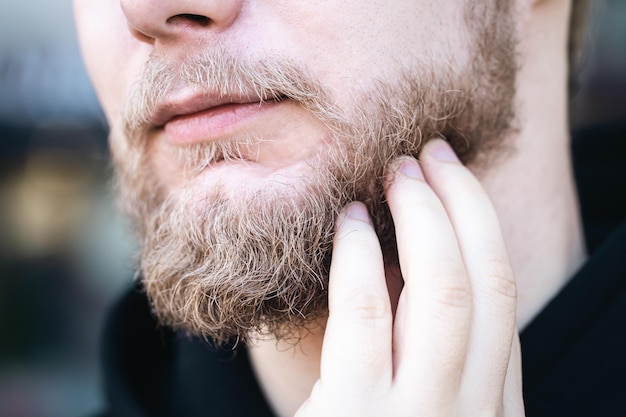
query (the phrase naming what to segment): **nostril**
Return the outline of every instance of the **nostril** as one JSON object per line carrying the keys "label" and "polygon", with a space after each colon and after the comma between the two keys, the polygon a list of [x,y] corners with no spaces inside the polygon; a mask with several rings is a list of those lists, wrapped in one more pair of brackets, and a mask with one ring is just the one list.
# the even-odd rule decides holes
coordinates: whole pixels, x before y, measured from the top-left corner
{"label": "nostril", "polygon": [[200,26],[205,27],[209,25],[211,21],[211,19],[205,16],[193,14],[178,14],[167,19],[167,24],[174,24],[181,23],[194,24]]}

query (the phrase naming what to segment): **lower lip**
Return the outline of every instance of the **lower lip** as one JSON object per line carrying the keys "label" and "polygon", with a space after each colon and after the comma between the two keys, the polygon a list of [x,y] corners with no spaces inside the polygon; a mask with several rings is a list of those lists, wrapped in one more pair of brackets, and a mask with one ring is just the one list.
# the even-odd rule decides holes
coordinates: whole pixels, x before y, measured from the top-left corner
{"label": "lower lip", "polygon": [[257,102],[238,104],[227,104],[216,107],[195,113],[175,117],[169,121],[164,126],[164,131],[169,141],[176,144],[192,144],[219,138],[228,135],[232,135],[243,129],[245,124],[249,123],[255,118],[279,104],[281,102],[275,101],[268,101],[266,102]]}

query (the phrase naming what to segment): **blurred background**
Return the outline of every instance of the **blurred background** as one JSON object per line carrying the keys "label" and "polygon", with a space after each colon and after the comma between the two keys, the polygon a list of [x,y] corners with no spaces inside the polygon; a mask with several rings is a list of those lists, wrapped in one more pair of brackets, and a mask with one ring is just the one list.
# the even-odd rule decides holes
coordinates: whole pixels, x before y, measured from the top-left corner
{"label": "blurred background", "polygon": [[[26,2],[0,0],[0,417],[79,417],[95,413],[101,405],[98,341],[107,307],[131,281],[133,274],[133,242],[123,221],[116,215],[109,187],[111,177],[106,140],[106,125],[80,59],[72,22],[71,0],[30,0]],[[591,25],[592,37],[582,76],[582,86],[572,103],[572,129],[626,120],[626,0],[605,0],[596,6]]]}
{"label": "blurred background", "polygon": [[133,276],[132,244],[123,222],[116,215],[109,188],[110,172],[106,141],[106,125],[81,61],[73,27],[71,0],[0,0],[0,417],[73,417],[93,415],[102,403],[99,386],[98,343],[107,308]]}

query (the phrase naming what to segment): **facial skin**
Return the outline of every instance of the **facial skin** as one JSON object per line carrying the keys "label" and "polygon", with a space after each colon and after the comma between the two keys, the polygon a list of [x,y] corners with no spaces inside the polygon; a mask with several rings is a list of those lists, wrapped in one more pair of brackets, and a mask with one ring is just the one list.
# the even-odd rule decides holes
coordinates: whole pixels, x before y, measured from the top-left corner
{"label": "facial skin", "polygon": [[[399,155],[417,155],[423,143],[436,136],[447,137],[465,161],[476,164],[503,148],[502,137],[511,128],[515,69],[514,32],[509,21],[510,7],[490,4],[483,7],[435,2],[416,5],[409,2],[325,2],[312,7],[285,2],[175,3],[155,12],[140,1],[122,1],[123,16],[113,2],[77,2],[78,22],[92,30],[89,17],[104,14],[125,18],[131,30],[110,29],[120,42],[85,48],[86,57],[112,129],[111,143],[118,173],[121,198],[137,224],[142,245],[142,276],[147,292],[163,322],[223,342],[234,336],[244,341],[252,331],[285,337],[326,314],[326,294],[335,219],[343,206],[358,199],[368,205],[388,263],[397,267],[393,222],[384,201],[382,180],[387,163]],[[98,66],[103,62],[129,62],[114,72]],[[209,17],[207,21],[187,17],[190,13]],[[488,42],[497,33],[500,43]],[[201,113],[220,104],[222,108]],[[111,58],[102,60],[104,50]],[[119,75],[140,74],[139,78]]]}
{"label": "facial skin", "polygon": [[[111,145],[119,178],[121,199],[136,222],[142,245],[142,276],[149,296],[164,323],[222,340],[234,335],[248,341],[255,374],[277,416],[392,415],[522,415],[521,373],[516,324],[523,328],[579,267],[585,258],[568,153],[565,50],[569,1],[311,1],[163,1],[158,4],[137,0],[99,0],[74,1],[84,57],[111,126]],[[218,112],[188,113],[225,103],[237,104]],[[462,160],[440,139],[444,136]],[[294,350],[291,336],[301,339]]]}

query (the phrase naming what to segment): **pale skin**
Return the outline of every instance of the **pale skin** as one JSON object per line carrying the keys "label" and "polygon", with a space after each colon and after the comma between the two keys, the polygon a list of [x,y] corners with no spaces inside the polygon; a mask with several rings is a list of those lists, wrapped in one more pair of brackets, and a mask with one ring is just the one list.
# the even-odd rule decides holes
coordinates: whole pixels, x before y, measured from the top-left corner
{"label": "pale skin", "polygon": [[[349,205],[338,220],[329,289],[330,316],[324,331],[308,335],[294,350],[272,340],[260,339],[250,350],[255,371],[269,401],[278,416],[432,416],[523,415],[520,361],[517,330],[523,328],[567,281],[586,258],[569,161],[566,104],[566,44],[569,0],[534,1],[519,1],[522,61],[518,79],[517,111],[521,126],[515,137],[506,138],[515,145],[515,153],[478,175],[458,162],[442,142],[434,142],[421,153],[419,162],[402,157],[389,175],[386,192],[396,226],[404,287],[395,316],[384,279],[398,271],[385,271],[378,243],[359,202]],[[223,34],[231,27],[237,36],[225,39],[235,49],[241,37],[250,48],[292,51],[340,96],[344,80],[384,70],[384,56],[402,50],[431,33],[450,33],[446,44],[456,44],[454,13],[445,8],[446,2],[424,2],[417,16],[408,15],[402,1],[387,3],[388,19],[379,19],[381,8],[346,0],[338,8],[327,2],[290,8],[291,2],[197,1],[167,2],[178,13],[206,14],[219,23]],[[110,124],[115,130],[126,94],[150,53],[175,54],[209,41],[194,33],[174,34],[156,30],[152,12],[147,1],[122,1],[126,14],[112,0],[77,0],[75,4],[86,60]],[[331,25],[321,30],[290,31],[290,22],[297,28],[306,16],[312,22],[332,22],[344,33],[337,36]],[[407,34],[405,23],[429,14],[442,17],[411,26],[423,28]],[[127,26],[142,29],[144,38],[128,31]],[[365,34],[354,22],[368,22]],[[125,144],[111,143],[119,153]],[[346,42],[330,42],[336,37]]]}
{"label": "pale skin", "polygon": [[445,142],[437,140],[430,143],[421,154],[420,163],[407,157],[397,161],[389,174],[386,194],[396,226],[400,263],[404,284],[395,316],[386,290],[385,270],[377,240],[364,207],[359,202],[348,206],[339,221],[330,278],[329,318],[326,327],[322,351],[320,376],[310,396],[295,415],[302,416],[358,415],[363,416],[386,415],[403,416],[496,415],[523,416],[520,359],[515,320],[516,302],[515,282],[494,209],[478,181],[458,160]]}
{"label": "pale skin", "polygon": [[[359,203],[350,204],[339,217],[330,274],[329,316],[322,340],[309,335],[302,351],[291,352],[293,361],[313,360],[311,353],[321,346],[319,370],[309,369],[317,378],[310,394],[296,412],[296,417],[349,415],[368,416],[445,416],[524,415],[521,384],[521,362],[516,322],[516,286],[495,210],[479,181],[458,159],[445,141],[434,140],[420,153],[420,162],[408,157],[397,160],[388,171],[386,194],[395,222],[401,269],[404,285],[395,310],[388,294],[385,267],[378,242],[365,207]],[[273,374],[270,367],[280,362],[280,356],[264,350],[269,347],[262,344],[252,352],[259,373]],[[261,376],[266,386],[281,386],[287,390],[294,381],[281,381]],[[291,410],[279,410],[279,415],[291,415]],[[276,405],[285,403],[269,394]]]}
{"label": "pale skin", "polygon": [[[519,111],[524,122],[514,140],[518,145],[517,152],[500,165],[480,174],[479,179],[497,214],[517,286],[517,329],[521,330],[532,320],[584,262],[586,254],[569,159],[569,136],[567,128],[566,60],[564,49],[569,3],[564,1],[544,1],[533,5],[532,14],[524,26],[523,50],[526,56],[518,77],[518,100],[524,104]],[[274,341],[261,340],[251,352],[257,374],[271,403],[280,416],[292,416],[310,395],[312,386],[321,385],[320,362],[326,358],[322,346],[328,335],[312,335],[301,342],[298,348],[289,350],[286,346]],[[483,382],[503,396],[475,403],[492,411],[491,415],[522,415],[517,346],[503,345],[512,351],[508,363],[500,362],[500,372],[510,368],[504,387],[502,379],[484,380],[485,371],[474,375],[475,383]],[[377,408],[363,398],[375,398],[372,391],[356,400],[353,391],[346,391],[347,384],[338,384],[343,390],[338,392],[352,395],[349,399],[341,398],[343,407],[349,404],[365,408],[363,415],[372,415]],[[460,409],[426,412],[401,410],[407,415],[477,415],[470,406],[466,414]],[[431,386],[429,373],[415,378],[407,401],[412,402],[423,393],[414,391],[420,381],[426,381],[427,388]],[[392,378],[387,386],[378,392],[389,398],[397,394],[395,382]],[[346,357],[351,358],[358,345],[350,340]],[[439,348],[452,348],[455,338],[443,341]],[[467,350],[459,355],[457,364],[469,358]],[[475,331],[478,338],[480,330],[468,325],[467,331]],[[451,382],[453,392],[461,383],[455,380]],[[369,257],[363,257],[353,263],[355,267]],[[457,347],[464,346],[465,340],[456,339]],[[457,405],[462,401],[459,395],[453,403]],[[517,334],[512,339],[504,338],[517,344]],[[423,166],[428,180],[428,166]],[[368,337],[368,345],[376,339]],[[391,358],[388,366],[395,368]],[[499,404],[506,404],[502,409],[497,409]],[[358,312],[352,316],[357,321]],[[337,376],[331,372],[328,377]]]}

